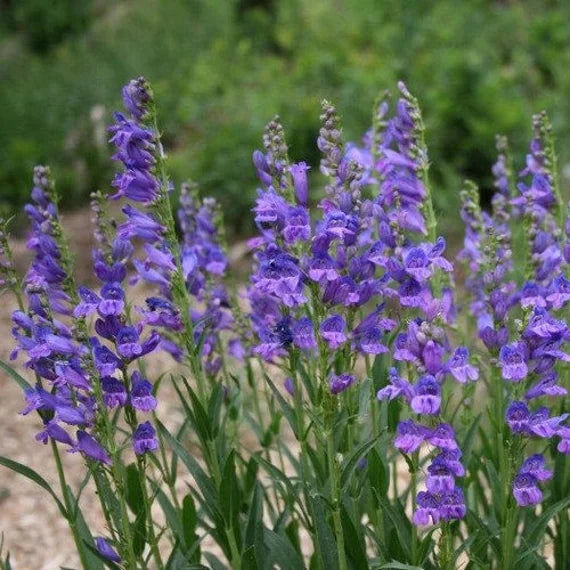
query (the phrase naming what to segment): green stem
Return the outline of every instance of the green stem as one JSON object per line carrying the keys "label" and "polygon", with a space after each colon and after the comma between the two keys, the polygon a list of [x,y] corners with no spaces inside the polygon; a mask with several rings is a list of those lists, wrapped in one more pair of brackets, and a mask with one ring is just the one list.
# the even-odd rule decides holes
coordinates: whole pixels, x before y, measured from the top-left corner
{"label": "green stem", "polygon": [[439,567],[443,570],[454,570],[453,551],[453,536],[450,524],[446,522],[442,526],[439,544],[440,549],[439,552]]}
{"label": "green stem", "polygon": [[327,453],[332,502],[333,506],[333,521],[337,543],[340,570],[348,570],[345,548],[345,544],[340,509],[341,495],[338,477],[337,467],[335,454],[334,435],[330,425],[325,433],[327,440]]}
{"label": "green stem", "polygon": [[88,568],[87,560],[85,554],[85,548],[77,529],[75,518],[72,513],[75,507],[71,503],[64,471],[59,452],[56,442],[52,439],[50,439],[51,445],[56,464],[59,482],[65,505],[69,524],[83,568]]}
{"label": "green stem", "polygon": [[[417,475],[419,460],[419,453],[415,452],[412,456],[411,475],[411,491],[412,513],[416,512],[417,502],[416,504],[417,490]],[[418,543],[418,539],[416,525],[411,525],[411,542],[412,564],[416,564],[416,559]]]}

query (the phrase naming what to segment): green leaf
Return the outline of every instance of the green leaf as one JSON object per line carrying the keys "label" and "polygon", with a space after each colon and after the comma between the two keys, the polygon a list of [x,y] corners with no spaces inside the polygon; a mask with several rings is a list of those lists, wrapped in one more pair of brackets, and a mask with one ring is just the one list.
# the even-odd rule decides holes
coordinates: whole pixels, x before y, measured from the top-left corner
{"label": "green leaf", "polygon": [[[88,525],[84,518],[83,513],[77,506],[76,508],[76,513],[75,522],[78,533],[85,547],[83,550],[84,555],[89,569],[97,570],[102,569],[104,565],[97,555],[95,556],[92,549],[95,549],[95,542]],[[68,494],[72,497],[74,502],[78,503],[78,498],[73,497],[72,491],[68,487]]]}
{"label": "green leaf", "polygon": [[334,535],[327,520],[327,514],[324,501],[320,496],[315,495],[310,498],[313,505],[313,510],[315,521],[315,527],[317,538],[317,546],[322,565],[327,570],[338,570],[339,566],[338,550]]}
{"label": "green leaf", "polygon": [[204,498],[204,508],[213,508],[218,509],[217,493],[214,485],[212,481],[204,471],[196,460],[190,454],[169,432],[161,422],[157,419],[157,426],[165,440],[188,469],[194,478]]}
{"label": "green leaf", "polygon": [[286,401],[281,393],[274,384],[267,374],[265,374],[265,379],[278,402],[282,410],[284,415],[288,422],[296,438],[299,439],[300,435],[297,428],[297,420],[295,412],[291,405]]}
{"label": "green leaf", "polygon": [[9,376],[14,380],[23,391],[33,390],[32,385],[25,380],[16,370],[1,360],[0,361],[0,369],[4,371]]}
{"label": "green leaf", "polygon": [[463,459],[465,466],[469,465],[474,442],[482,415],[480,413],[472,423],[460,447],[463,452]]}
{"label": "green leaf", "polygon": [[346,457],[341,466],[341,476],[340,480],[343,491],[349,483],[352,475],[359,461],[372,449],[380,437],[378,436],[362,444],[355,449]]}
{"label": "green leaf", "polygon": [[221,384],[216,384],[212,391],[208,406],[208,418],[214,438],[216,436],[219,428],[220,416],[224,395],[224,391]]}
{"label": "green leaf", "polygon": [[405,564],[401,562],[389,562],[381,566],[380,565],[380,570],[387,570],[391,568],[394,570],[425,570],[417,566],[413,566],[410,564]]}
{"label": "green leaf", "polygon": [[55,501],[60,511],[65,518],[70,519],[65,507],[51,487],[44,478],[39,475],[36,471],[24,465],[3,456],[0,456],[0,464],[15,472],[20,474],[34,482],[48,492]]}
{"label": "green leaf", "polygon": [[341,518],[343,531],[345,542],[345,550],[347,555],[352,562],[353,568],[367,568],[368,566],[365,544],[359,535],[352,519],[344,505],[341,505]]}
{"label": "green leaf", "polygon": [[[277,566],[285,569],[283,565],[286,560],[286,570],[305,570],[305,566],[301,557],[290,543],[286,537],[278,534],[269,529],[265,529],[264,534],[265,545],[268,550],[268,557],[266,561],[266,568],[273,568]],[[328,570],[332,570],[332,567],[324,566]]]}
{"label": "green leaf", "polygon": [[411,540],[411,532],[410,523],[399,500],[396,500],[396,504],[399,505],[399,509],[392,505],[385,497],[377,496],[377,498],[382,508],[394,526],[401,547],[403,551],[408,559],[411,557],[411,552],[410,548]]}
{"label": "green leaf", "polygon": [[235,452],[233,449],[228,455],[223,469],[219,492],[220,502],[221,509],[225,520],[236,536],[237,543],[241,543],[239,519],[239,515],[241,502],[241,493],[237,479],[235,464]]}
{"label": "green leaf", "polygon": [[[523,538],[529,546],[529,550],[533,550],[535,546],[542,540],[548,524],[551,519],[570,505],[570,496],[563,499],[552,505],[542,513],[524,535]],[[517,561],[523,557],[526,553],[526,550],[518,557]]]}
{"label": "green leaf", "polygon": [[379,496],[386,497],[389,487],[389,472],[383,458],[379,454],[376,449],[372,449],[368,455],[368,476],[371,486]]}
{"label": "green leaf", "polygon": [[196,533],[197,523],[198,525],[198,519],[195,504],[192,495],[189,494],[184,497],[182,505],[182,516],[184,539],[188,548],[194,548],[194,557],[198,563],[200,558],[199,541],[199,537]]}
{"label": "green leaf", "polygon": [[135,463],[132,463],[126,467],[126,478],[125,487],[126,491],[125,496],[127,503],[133,514],[138,515],[145,512],[144,497],[138,468]]}

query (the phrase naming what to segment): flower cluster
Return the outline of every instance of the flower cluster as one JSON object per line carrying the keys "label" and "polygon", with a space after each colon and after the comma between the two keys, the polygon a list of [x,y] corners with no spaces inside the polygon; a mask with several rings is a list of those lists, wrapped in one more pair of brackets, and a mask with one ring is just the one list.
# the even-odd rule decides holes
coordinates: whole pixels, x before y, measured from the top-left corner
{"label": "flower cluster", "polygon": [[[73,328],[56,318],[57,314],[69,315],[72,299],[66,257],[56,204],[53,199],[53,184],[47,168],[37,167],[34,172],[33,204],[27,206],[26,211],[32,223],[32,231],[27,243],[28,248],[33,251],[34,257],[24,282],[28,309],[26,313],[23,306],[13,313],[13,335],[18,344],[11,357],[16,358],[20,350],[27,355],[26,366],[35,372],[36,385],[26,391],[26,405],[21,413],[25,415],[34,410],[38,411],[44,425],[36,437],[45,444],[50,439],[67,445],[71,451],[81,451],[89,458],[107,463],[111,458],[94,436],[87,431],[95,427],[96,401],[94,396],[92,379],[88,367],[88,348],[77,339],[77,326]],[[75,441],[69,432],[70,428],[77,429]]]}
{"label": "flower cluster", "polygon": [[[212,377],[216,376],[223,364],[225,356],[225,349],[222,338],[222,332],[234,329],[234,320],[230,310],[230,300],[224,281],[228,266],[228,260],[223,248],[223,237],[221,225],[221,212],[215,200],[211,198],[199,199],[196,185],[183,183],[180,196],[180,208],[178,214],[183,240],[181,253],[182,263],[186,285],[190,294],[203,306],[202,310],[194,309],[191,314],[195,343],[201,347],[201,354],[206,374]],[[228,341],[228,352],[240,360],[244,353],[240,340],[234,337]]]}

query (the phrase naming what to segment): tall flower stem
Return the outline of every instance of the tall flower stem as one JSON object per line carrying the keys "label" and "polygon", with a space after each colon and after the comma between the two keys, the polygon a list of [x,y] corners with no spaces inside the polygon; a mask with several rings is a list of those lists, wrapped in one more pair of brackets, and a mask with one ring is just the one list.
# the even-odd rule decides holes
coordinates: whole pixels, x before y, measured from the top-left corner
{"label": "tall flower stem", "polygon": [[344,535],[340,511],[341,495],[341,491],[338,476],[335,452],[334,434],[333,430],[332,421],[334,417],[332,414],[327,414],[327,424],[325,430],[325,436],[327,440],[327,454],[331,494],[333,509],[333,521],[337,543],[340,570],[348,570],[346,557]]}
{"label": "tall flower stem", "polygon": [[51,442],[52,452],[55,459],[58,475],[58,477],[66,509],[69,524],[80,559],[81,563],[84,568],[88,568],[87,561],[85,555],[85,548],[78,531],[75,519],[72,515],[74,507],[71,503],[65,474],[56,442],[52,438]]}

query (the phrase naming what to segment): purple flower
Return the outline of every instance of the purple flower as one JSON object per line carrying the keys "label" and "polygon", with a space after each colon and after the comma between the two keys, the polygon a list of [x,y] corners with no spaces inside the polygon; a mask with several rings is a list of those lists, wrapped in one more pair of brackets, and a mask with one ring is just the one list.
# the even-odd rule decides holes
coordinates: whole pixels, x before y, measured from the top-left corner
{"label": "purple flower", "polygon": [[294,396],[295,392],[295,385],[293,380],[291,377],[287,377],[284,381],[284,387],[286,391],[290,396]]}
{"label": "purple flower", "polygon": [[331,349],[335,349],[340,347],[346,342],[347,338],[345,331],[346,323],[342,316],[338,315],[332,315],[325,320],[321,325],[320,330],[322,338],[326,341]]}
{"label": "purple flower", "polygon": [[355,376],[348,374],[342,374],[338,375],[332,374],[329,379],[329,383],[330,391],[334,396],[344,391],[352,385],[355,381]]}
{"label": "purple flower", "polygon": [[446,370],[450,372],[457,381],[461,383],[466,383],[469,381],[474,381],[478,379],[479,374],[478,369],[468,363],[469,355],[469,350],[465,347],[457,347],[454,353],[446,364]]}
{"label": "purple flower", "polygon": [[442,495],[441,500],[442,505],[441,508],[441,516],[443,520],[458,520],[465,517],[467,510],[466,508],[463,490],[459,487],[455,487],[451,492]]}
{"label": "purple flower", "polygon": [[441,403],[441,391],[440,386],[436,379],[431,375],[427,375],[420,378],[413,390],[413,395],[410,404],[413,411],[419,414],[434,415],[438,415]]}
{"label": "purple flower", "polygon": [[97,339],[92,338],[91,343],[93,347],[92,351],[95,365],[98,371],[101,376],[111,376],[120,366],[120,360],[108,347],[101,345]]}
{"label": "purple flower", "polygon": [[414,393],[411,385],[407,381],[400,377],[396,369],[397,368],[391,368],[388,373],[389,384],[377,392],[377,400],[392,400],[401,395],[405,397],[409,401],[410,401]]}
{"label": "purple flower", "polygon": [[549,293],[547,296],[547,301],[552,304],[553,309],[559,309],[565,305],[570,299],[570,281],[563,275],[561,274],[554,278],[549,289]]}
{"label": "purple flower", "polygon": [[297,207],[289,207],[286,214],[284,225],[282,232],[284,239],[287,244],[293,244],[299,241],[306,241],[310,238],[311,234],[310,220],[308,212],[305,207],[299,206]]}
{"label": "purple flower", "polygon": [[405,454],[410,454],[418,450],[422,443],[425,441],[429,434],[429,430],[423,426],[415,423],[410,419],[398,423],[396,436],[394,440],[394,446]]}
{"label": "purple flower", "polygon": [[437,495],[427,492],[418,492],[416,499],[417,508],[413,515],[413,523],[416,525],[421,526],[430,524],[430,518],[432,524],[436,524],[440,521],[441,515],[441,498]]}
{"label": "purple flower", "polygon": [[130,395],[130,402],[135,409],[145,412],[149,412],[155,409],[157,404],[155,397],[153,395],[153,386],[149,381],[141,377],[140,372],[134,371],[132,377],[132,387]]}
{"label": "purple flower", "polygon": [[140,170],[128,169],[123,172],[117,174],[112,184],[118,191],[111,195],[111,199],[118,199],[122,197],[145,204],[151,204],[158,198],[159,188],[158,181],[149,173]]}
{"label": "purple flower", "polygon": [[441,449],[448,450],[456,450],[458,447],[455,437],[454,429],[448,423],[443,423],[432,429],[426,438],[427,441],[432,445]]}
{"label": "purple flower", "polygon": [[550,438],[557,433],[557,431],[560,425],[570,414],[566,413],[560,416],[550,417],[548,408],[544,407],[543,406],[530,415],[529,422],[529,428],[532,433],[540,437],[546,438]]}
{"label": "purple flower", "polygon": [[528,371],[527,358],[523,343],[513,343],[515,344],[506,345],[501,348],[499,355],[500,363],[499,363],[502,369],[502,375],[504,379],[517,382],[527,377]]}
{"label": "purple flower", "polygon": [[143,349],[139,341],[140,333],[136,327],[132,326],[124,326],[118,332],[116,341],[117,351],[122,357],[131,359],[136,358],[142,355]]}
{"label": "purple flower", "polygon": [[48,437],[58,442],[74,447],[75,444],[73,440],[66,430],[60,426],[53,420],[46,423],[43,430],[36,435],[36,439],[46,444]]}
{"label": "purple flower", "polygon": [[511,430],[515,433],[528,433],[529,426],[530,412],[525,402],[515,401],[508,406],[506,413],[506,420]]}
{"label": "purple flower", "polygon": [[317,346],[314,334],[313,322],[307,317],[303,317],[294,324],[292,330],[294,344],[299,348],[303,350],[314,350]]}
{"label": "purple flower", "polygon": [[404,260],[404,267],[406,272],[419,283],[425,282],[431,275],[431,270],[429,267],[430,261],[427,255],[421,247],[413,247],[406,253]]}
{"label": "purple flower", "polygon": [[465,474],[465,469],[460,460],[462,454],[459,448],[452,450],[446,449],[442,449],[438,455],[434,458],[433,462],[443,462],[456,477],[463,477]]}
{"label": "purple flower", "polygon": [[159,448],[159,443],[156,437],[156,433],[151,423],[147,421],[137,427],[133,435],[133,447],[136,454],[141,455],[148,451],[154,451]]}
{"label": "purple flower", "polygon": [[88,457],[93,460],[107,464],[111,464],[111,460],[105,449],[99,444],[95,438],[84,431],[80,430],[77,433],[78,444],[72,451],[80,451]]}
{"label": "purple flower", "polygon": [[570,454],[570,427],[566,426],[562,426],[558,428],[557,434],[560,438],[557,448],[559,452],[567,455]]}
{"label": "purple flower", "polygon": [[120,563],[122,559],[105,538],[101,537],[96,537],[96,547],[99,554],[110,561]]}
{"label": "purple flower", "polygon": [[302,162],[291,165],[290,170],[291,176],[292,176],[295,193],[298,203],[302,205],[306,205],[308,201],[308,185],[307,172],[310,168],[305,162]]}
{"label": "purple flower", "polygon": [[530,473],[520,473],[515,476],[513,483],[513,493],[517,503],[520,506],[530,506],[538,504],[542,501],[543,494],[538,486],[538,481],[536,477]]}
{"label": "purple flower", "polygon": [[73,312],[74,317],[78,318],[85,317],[95,311],[101,299],[98,295],[88,288],[84,286],[79,286],[78,291],[81,301],[75,308]]}
{"label": "purple flower", "polygon": [[426,370],[433,375],[438,374],[442,368],[443,351],[444,353],[443,347],[439,344],[430,339],[426,343],[423,349],[422,356]]}
{"label": "purple flower", "polygon": [[543,396],[560,397],[567,395],[568,392],[566,388],[557,384],[558,375],[555,371],[551,371],[541,378],[529,389],[525,395],[525,399],[529,400]]}
{"label": "purple flower", "polygon": [[544,456],[540,454],[534,454],[525,460],[519,470],[519,473],[527,473],[532,475],[539,481],[545,481],[552,478],[553,474],[551,470],[546,469],[546,466]]}
{"label": "purple flower", "polygon": [[426,485],[429,492],[436,494],[442,494],[450,492],[455,488],[455,481],[453,472],[444,460],[436,458],[427,468],[428,473],[426,479]]}
{"label": "purple flower", "polygon": [[117,406],[124,406],[127,401],[127,391],[125,385],[119,380],[113,377],[107,376],[100,379],[103,392],[103,401],[108,408],[113,408]]}
{"label": "purple flower", "polygon": [[117,230],[118,237],[124,240],[129,240],[136,237],[146,242],[154,243],[160,240],[166,228],[158,222],[152,215],[141,212],[130,205],[126,205],[121,211],[127,216],[128,220],[120,225]]}
{"label": "purple flower", "polygon": [[146,81],[143,77],[139,77],[139,78],[131,80],[128,84],[123,87],[122,92],[123,103],[128,112],[137,120],[144,118],[146,111],[147,104],[151,101],[152,98],[147,86]]}
{"label": "purple flower", "polygon": [[101,295],[102,299],[97,308],[100,315],[105,318],[106,317],[114,315],[119,315],[123,312],[125,305],[125,294],[120,284],[121,283],[106,283],[101,290]]}

